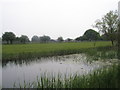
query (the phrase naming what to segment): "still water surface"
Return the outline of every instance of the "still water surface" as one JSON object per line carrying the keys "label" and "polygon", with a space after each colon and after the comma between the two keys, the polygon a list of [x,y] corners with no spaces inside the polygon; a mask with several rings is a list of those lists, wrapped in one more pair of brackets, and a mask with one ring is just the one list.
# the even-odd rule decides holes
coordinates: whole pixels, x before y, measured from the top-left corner
{"label": "still water surface", "polygon": [[62,77],[76,74],[76,73],[80,75],[86,74],[93,70],[103,67],[106,64],[99,61],[89,62],[90,58],[89,58],[84,54],[73,54],[71,55],[59,56],[43,58],[39,59],[32,60],[26,61],[25,60],[21,62],[9,62],[3,65],[2,68],[2,79],[3,79],[2,83],[2,87],[5,88],[9,88],[13,87],[14,83],[19,87],[19,83],[22,83],[23,85],[24,79],[27,82],[31,82],[36,81],[37,77],[43,76],[46,75],[49,77],[55,76],[55,77],[59,74],[63,75],[62,76]]}

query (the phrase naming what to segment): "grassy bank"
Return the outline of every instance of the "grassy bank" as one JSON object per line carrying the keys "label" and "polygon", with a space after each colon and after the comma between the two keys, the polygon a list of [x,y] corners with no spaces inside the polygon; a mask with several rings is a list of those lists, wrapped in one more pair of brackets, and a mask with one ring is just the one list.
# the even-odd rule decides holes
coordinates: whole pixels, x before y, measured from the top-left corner
{"label": "grassy bank", "polygon": [[[73,42],[71,43],[53,43],[37,44],[24,44],[8,45],[3,45],[2,48],[2,58],[3,62],[9,60],[17,60],[26,59],[37,58],[49,56],[62,55],[68,54],[79,53],[87,53],[92,54],[97,53],[94,51],[96,50],[91,48],[107,47],[111,46],[111,42],[96,42],[96,44],[94,47],[94,42],[81,42],[77,43]],[[88,49],[92,49],[92,51],[90,50]]]}
{"label": "grassy bank", "polygon": [[[57,78],[53,78],[55,77],[51,78],[45,77],[46,75],[42,77],[38,78],[37,79],[35,82],[31,83],[24,82],[24,85],[20,85],[20,88],[120,88],[120,64],[116,65],[114,65],[108,68],[104,68],[93,72],[87,75],[83,76],[76,75],[74,76],[75,77],[71,76],[68,78],[64,78],[62,81],[60,75],[60,73]],[[13,86],[16,87],[16,85]]]}

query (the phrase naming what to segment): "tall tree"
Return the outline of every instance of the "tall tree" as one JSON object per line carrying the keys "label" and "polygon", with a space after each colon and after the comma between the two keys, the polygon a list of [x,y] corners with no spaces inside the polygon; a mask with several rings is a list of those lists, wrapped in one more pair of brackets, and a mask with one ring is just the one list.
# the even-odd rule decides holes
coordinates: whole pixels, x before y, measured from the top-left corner
{"label": "tall tree", "polygon": [[48,36],[45,35],[40,37],[40,42],[48,42],[52,39]]}
{"label": "tall tree", "polygon": [[14,43],[13,42],[14,39],[15,41],[15,34],[12,32],[5,32],[2,36],[2,40],[7,42],[8,45],[10,41],[10,44]]}
{"label": "tall tree", "polygon": [[94,30],[92,29],[88,29],[84,34],[84,35],[76,38],[75,40],[78,41],[93,41],[100,40],[100,34]]}
{"label": "tall tree", "polygon": [[84,34],[83,36],[86,37],[87,40],[91,41],[95,41],[100,39],[100,37],[99,33],[94,30],[90,29],[88,29]]}
{"label": "tall tree", "polygon": [[112,44],[113,45],[114,45],[114,41],[116,40],[117,29],[118,25],[118,12],[116,11],[110,11],[110,12],[103,16],[102,19],[98,19],[95,23],[94,27],[98,28],[101,32],[102,30],[102,33],[106,35],[109,40],[111,40]]}
{"label": "tall tree", "polygon": [[34,35],[32,38],[32,42],[39,42],[40,40],[38,36]]}
{"label": "tall tree", "polygon": [[74,39],[67,38],[65,41],[70,42]]}
{"label": "tall tree", "polygon": [[60,42],[64,41],[63,38],[64,37],[58,37],[57,41]]}
{"label": "tall tree", "polygon": [[117,37],[118,41],[118,59],[120,59],[120,21],[119,19],[118,28],[118,33]]}
{"label": "tall tree", "polygon": [[21,35],[20,39],[21,43],[26,44],[24,43],[29,42],[29,40],[28,36],[25,35]]}

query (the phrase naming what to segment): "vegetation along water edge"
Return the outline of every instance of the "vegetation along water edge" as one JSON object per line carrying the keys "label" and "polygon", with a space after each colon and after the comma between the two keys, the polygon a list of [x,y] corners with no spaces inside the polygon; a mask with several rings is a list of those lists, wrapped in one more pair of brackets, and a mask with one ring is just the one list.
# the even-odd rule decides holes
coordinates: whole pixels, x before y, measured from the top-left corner
{"label": "vegetation along water edge", "polygon": [[[115,48],[114,50],[112,46],[111,48],[111,42],[107,41],[97,41],[99,42],[78,42],[62,43],[48,43],[32,44],[21,44],[7,45],[3,45],[2,48],[2,58],[4,63],[4,61],[13,60],[17,60],[30,59],[44,57],[60,55],[74,54],[77,53],[86,53],[92,56],[93,55],[95,56],[99,54],[99,56],[104,55],[106,55],[98,52],[99,51],[103,51],[104,54],[108,49],[112,55],[113,54],[115,53]],[[108,56],[113,56],[111,55],[110,55]],[[93,44],[95,43],[95,45]]]}

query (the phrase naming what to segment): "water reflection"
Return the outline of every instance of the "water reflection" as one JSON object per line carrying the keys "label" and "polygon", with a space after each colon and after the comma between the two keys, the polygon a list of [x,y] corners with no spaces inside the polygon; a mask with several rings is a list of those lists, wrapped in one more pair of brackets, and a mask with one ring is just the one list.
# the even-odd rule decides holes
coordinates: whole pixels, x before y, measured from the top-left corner
{"label": "water reflection", "polygon": [[60,75],[61,73],[61,77],[64,77],[64,75],[68,76],[70,75],[74,75],[76,73],[80,75],[86,74],[91,71],[95,69],[99,68],[105,65],[106,64],[98,61],[92,62],[88,62],[90,58],[89,58],[84,54],[75,54],[71,55],[59,56],[54,57],[50,57],[38,59],[30,60],[24,61],[26,60],[18,61],[10,61],[6,63],[2,66],[3,76],[3,88],[13,87],[13,86],[16,81],[16,83],[19,87],[19,83],[23,83],[25,79],[26,82],[32,82],[36,80],[37,76],[39,77],[42,76],[47,75],[47,77],[57,76],[59,72]]}

